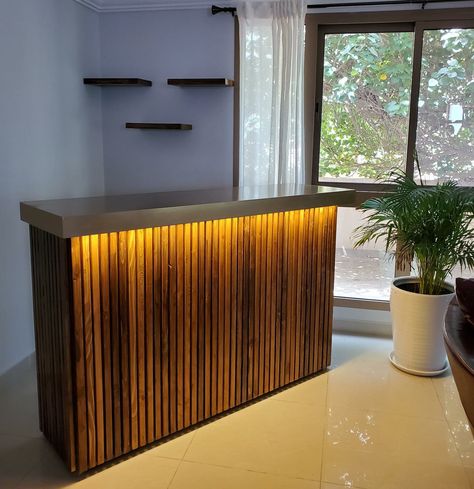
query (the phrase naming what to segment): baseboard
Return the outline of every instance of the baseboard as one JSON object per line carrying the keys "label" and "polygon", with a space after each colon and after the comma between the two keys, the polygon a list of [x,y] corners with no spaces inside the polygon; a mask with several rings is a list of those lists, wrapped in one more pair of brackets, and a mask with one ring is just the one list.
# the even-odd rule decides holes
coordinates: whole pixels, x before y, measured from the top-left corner
{"label": "baseboard", "polygon": [[334,320],[333,327],[333,331],[337,333],[364,336],[369,336],[387,338],[392,338],[392,333],[391,324],[382,322],[359,321],[339,320]]}

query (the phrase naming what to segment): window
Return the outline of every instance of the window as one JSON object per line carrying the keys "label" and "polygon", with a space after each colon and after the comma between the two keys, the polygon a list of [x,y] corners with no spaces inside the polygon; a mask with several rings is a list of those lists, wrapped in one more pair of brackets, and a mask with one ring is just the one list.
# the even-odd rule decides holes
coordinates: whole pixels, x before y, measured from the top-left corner
{"label": "window", "polygon": [[474,122],[474,29],[432,29],[424,31],[420,88],[418,103],[418,123],[416,143],[423,177],[427,183],[434,183],[438,180],[455,179],[465,186],[474,186],[474,142],[473,138]]}
{"label": "window", "polygon": [[[307,18],[307,31],[314,41],[307,56],[307,67],[314,67],[315,74],[312,87],[315,97],[307,106],[315,106],[312,180],[313,184],[355,188],[358,192],[358,203],[370,197],[388,192],[391,186],[380,183],[395,166],[418,178],[414,157],[417,150],[423,179],[426,184],[433,184],[439,179],[456,179],[460,185],[473,187],[474,180],[474,9],[448,9],[443,11],[425,11],[357,14],[325,14]],[[339,304],[354,305],[354,300],[362,300],[367,305],[380,308],[380,301],[388,301],[391,278],[397,275],[408,275],[410,270],[398,268],[386,255],[382,246],[375,244],[370,248],[353,250],[351,232],[360,222],[360,211],[353,209],[340,209],[337,236],[335,293]],[[354,283],[359,285],[354,293]]]}
{"label": "window", "polygon": [[323,87],[319,165],[319,179],[320,183],[335,182],[365,183],[376,181],[377,177],[388,172],[393,167],[403,168],[407,149],[408,126],[412,68],[413,32],[370,32],[366,33],[355,33],[327,34],[325,38]]}

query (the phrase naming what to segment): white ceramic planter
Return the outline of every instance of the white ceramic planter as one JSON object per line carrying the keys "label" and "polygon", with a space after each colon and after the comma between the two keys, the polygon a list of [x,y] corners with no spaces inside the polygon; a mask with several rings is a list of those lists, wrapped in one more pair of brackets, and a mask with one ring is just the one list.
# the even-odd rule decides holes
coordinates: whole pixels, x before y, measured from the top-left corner
{"label": "white ceramic planter", "polygon": [[442,373],[448,367],[443,337],[444,321],[448,306],[454,296],[454,289],[451,284],[445,283],[446,289],[451,291],[451,293],[440,295],[428,295],[411,292],[401,289],[397,285],[409,283],[416,283],[420,280],[416,277],[399,277],[394,280],[391,288],[390,307],[392,319],[394,350],[390,356],[391,362],[398,368],[406,372],[417,375],[432,376]]}

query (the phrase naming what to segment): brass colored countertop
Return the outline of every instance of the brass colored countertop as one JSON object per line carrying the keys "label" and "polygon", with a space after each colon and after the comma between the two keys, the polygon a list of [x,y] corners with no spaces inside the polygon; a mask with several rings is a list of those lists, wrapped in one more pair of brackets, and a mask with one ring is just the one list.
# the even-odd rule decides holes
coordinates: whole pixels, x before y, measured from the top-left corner
{"label": "brass colored countertop", "polygon": [[183,223],[209,220],[336,205],[350,205],[354,203],[355,191],[341,188],[304,185],[275,185],[277,186],[232,187],[212,189],[94,197],[20,202],[21,219],[31,225],[62,238],[120,231]]}

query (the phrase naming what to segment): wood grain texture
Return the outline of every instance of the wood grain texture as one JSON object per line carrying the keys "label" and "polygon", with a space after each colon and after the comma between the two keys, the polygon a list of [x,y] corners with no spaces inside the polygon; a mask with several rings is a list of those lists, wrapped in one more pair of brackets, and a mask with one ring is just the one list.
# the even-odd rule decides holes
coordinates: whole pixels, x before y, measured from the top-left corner
{"label": "wood grain texture", "polygon": [[[71,249],[69,241],[58,238],[34,227],[30,227],[30,244],[32,271],[33,309],[34,314],[38,394],[39,420],[41,430],[54,446],[71,471],[87,469],[87,424],[84,416],[76,423],[74,417],[73,404],[80,406],[84,414],[86,410],[84,349],[82,325],[82,308],[74,313],[71,308],[70,295],[73,281],[80,286],[82,285],[80,270],[71,266],[71,253],[81,253],[77,248]],[[75,465],[79,457],[82,465]],[[81,389],[78,396],[76,386]],[[74,335],[77,328],[77,337]]]}
{"label": "wood grain texture", "polygon": [[334,277],[336,208],[326,207],[79,237],[63,240],[32,228],[31,234],[41,428],[65,459],[70,470],[82,472],[260,396],[329,366],[331,350],[332,292]]}

